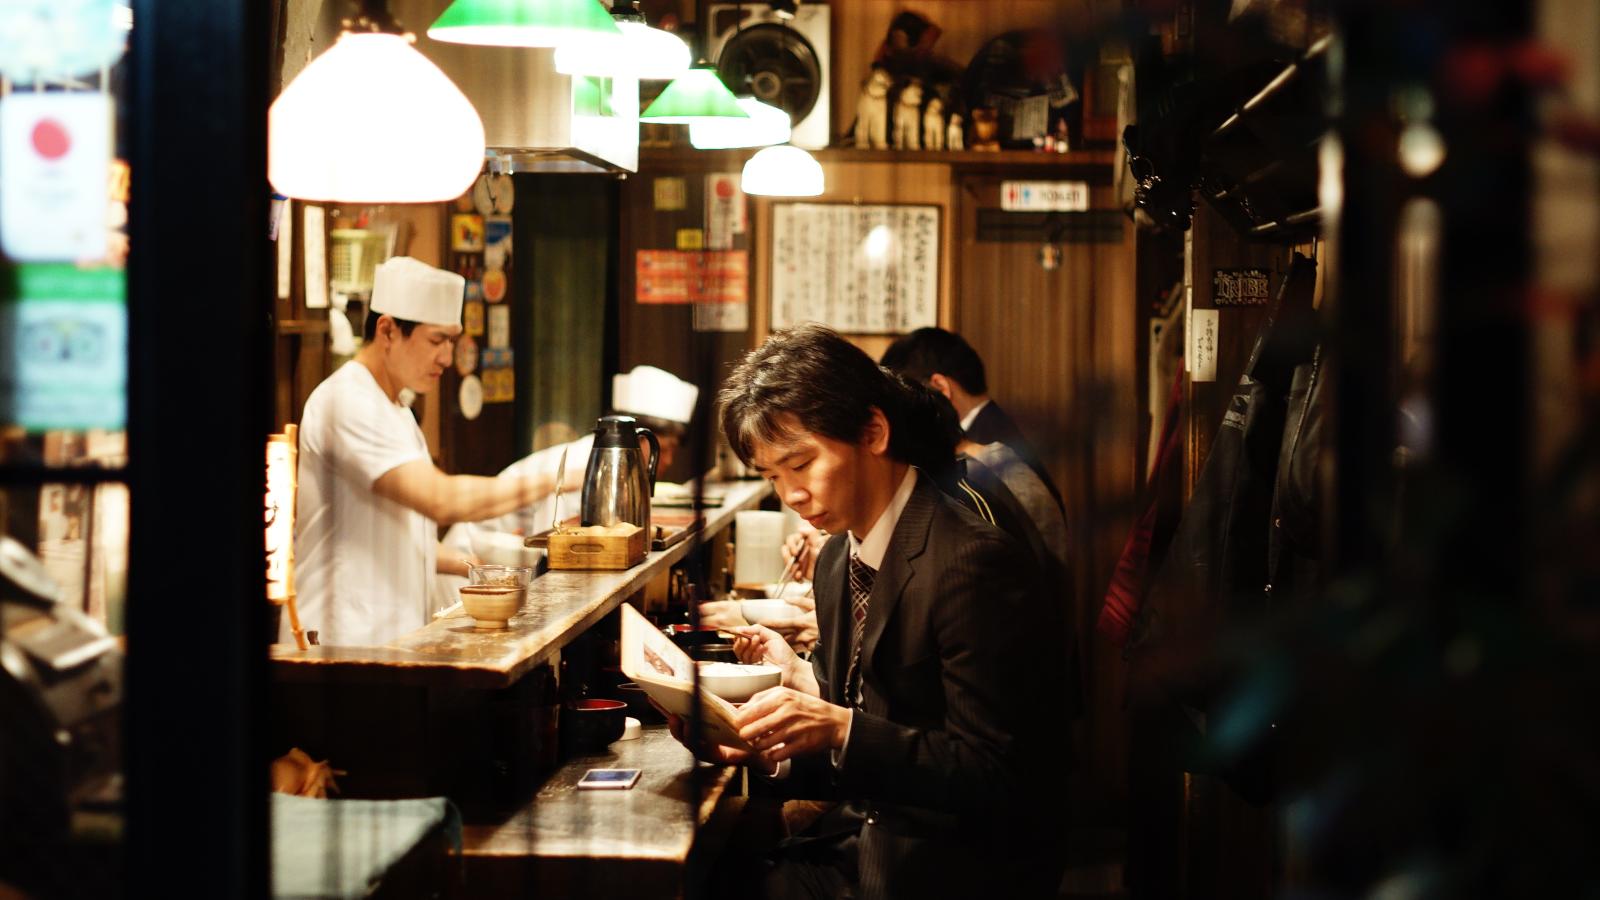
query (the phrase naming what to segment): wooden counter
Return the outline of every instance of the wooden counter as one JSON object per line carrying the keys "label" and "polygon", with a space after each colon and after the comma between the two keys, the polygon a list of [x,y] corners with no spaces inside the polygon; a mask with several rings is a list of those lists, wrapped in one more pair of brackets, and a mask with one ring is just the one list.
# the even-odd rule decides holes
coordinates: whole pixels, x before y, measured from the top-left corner
{"label": "wooden counter", "polygon": [[[466,825],[463,831],[463,874],[466,896],[510,896],[514,892],[552,896],[677,896],[682,890],[692,852],[705,853],[719,836],[701,832],[736,781],[737,768],[696,764],[687,750],[670,736],[665,726],[648,726],[639,740],[614,742],[601,754],[572,758],[555,771],[531,800],[496,823]],[[640,768],[639,782],[629,790],[578,790],[576,783],[589,768]],[[690,806],[698,786],[699,804]]]}
{"label": "wooden counter", "polygon": [[[621,572],[549,572],[533,581],[527,601],[504,632],[477,632],[466,615],[441,619],[381,647],[314,646],[301,653],[291,645],[274,645],[271,656],[275,679],[282,681],[368,683],[493,689],[510,686],[677,561],[685,557],[696,542],[691,538],[662,551],[651,552],[643,563]],[[738,511],[755,507],[771,490],[764,480],[716,484],[724,494],[724,504],[704,510],[705,525],[700,536],[710,536],[729,526]]]}

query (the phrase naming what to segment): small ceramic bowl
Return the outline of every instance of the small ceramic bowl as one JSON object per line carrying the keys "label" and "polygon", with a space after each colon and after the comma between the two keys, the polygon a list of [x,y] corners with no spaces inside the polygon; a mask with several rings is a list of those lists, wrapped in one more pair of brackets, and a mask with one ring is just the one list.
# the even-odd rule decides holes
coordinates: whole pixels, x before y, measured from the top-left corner
{"label": "small ceramic bowl", "polygon": [[699,673],[699,683],[712,693],[730,702],[742,703],[761,691],[781,684],[781,671],[778,667],[764,664],[752,665],[718,662],[701,662]]}
{"label": "small ceramic bowl", "polygon": [[510,585],[465,585],[458,589],[465,612],[474,619],[476,627],[481,630],[500,630],[508,627],[508,620],[518,612],[526,595],[525,588]]}
{"label": "small ceramic bowl", "polygon": [[626,703],[628,715],[637,719],[642,723],[657,724],[664,723],[665,719],[650,701],[644,689],[636,683],[628,682],[618,685],[615,691],[618,699]]}
{"label": "small ceramic bowl", "polygon": [[584,699],[571,702],[562,707],[559,727],[562,741],[570,749],[581,752],[600,752],[623,735],[629,705],[619,700],[595,699]]}
{"label": "small ceramic bowl", "polygon": [[767,625],[774,621],[791,620],[806,612],[802,608],[783,600],[771,599],[745,599],[740,602],[741,614],[748,623],[759,625]]}

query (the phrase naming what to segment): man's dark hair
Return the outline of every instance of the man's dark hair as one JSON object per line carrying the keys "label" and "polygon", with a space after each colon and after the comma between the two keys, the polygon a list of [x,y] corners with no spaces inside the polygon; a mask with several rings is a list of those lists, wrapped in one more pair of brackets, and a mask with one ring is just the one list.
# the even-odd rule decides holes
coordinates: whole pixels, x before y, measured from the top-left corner
{"label": "man's dark hair", "polygon": [[939,474],[955,464],[956,448],[963,434],[957,413],[946,397],[929,387],[900,374],[891,374],[899,390],[899,408],[891,416],[890,455],[932,474]]}
{"label": "man's dark hair", "polygon": [[927,382],[933,374],[941,374],[953,380],[967,393],[977,396],[985,395],[988,391],[983,361],[974,349],[959,335],[937,327],[923,327],[894,341],[883,354],[880,363],[885,367],[920,382]]}
{"label": "man's dark hair", "polygon": [[779,419],[791,414],[807,432],[853,444],[861,440],[875,407],[890,421],[891,456],[906,462],[912,461],[897,450],[895,422],[906,402],[899,383],[865,353],[828,328],[818,325],[804,325],[776,332],[759,347],[746,355],[726,381],[718,396],[721,426],[728,443],[743,462],[749,465],[755,442],[775,442],[786,433]]}
{"label": "man's dark hair", "polygon": [[[366,317],[363,328],[363,341],[369,343],[374,340],[379,320],[383,314],[369,310]],[[410,320],[390,316],[399,328],[404,338],[409,336],[420,323]]]}

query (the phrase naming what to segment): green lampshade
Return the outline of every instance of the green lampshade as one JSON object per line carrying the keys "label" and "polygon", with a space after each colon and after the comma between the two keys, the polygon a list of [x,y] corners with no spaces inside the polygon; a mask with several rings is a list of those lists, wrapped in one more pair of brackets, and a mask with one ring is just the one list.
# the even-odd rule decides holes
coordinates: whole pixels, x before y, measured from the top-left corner
{"label": "green lampshade", "polygon": [[738,104],[733,94],[725,85],[714,69],[709,67],[695,67],[672,81],[640,115],[641,121],[663,124],[687,124],[710,119],[748,119],[749,115]]}
{"label": "green lampshade", "polygon": [[489,46],[538,47],[555,47],[565,43],[602,36],[621,37],[621,32],[606,9],[596,0],[454,0],[426,32],[431,39],[443,42]]}

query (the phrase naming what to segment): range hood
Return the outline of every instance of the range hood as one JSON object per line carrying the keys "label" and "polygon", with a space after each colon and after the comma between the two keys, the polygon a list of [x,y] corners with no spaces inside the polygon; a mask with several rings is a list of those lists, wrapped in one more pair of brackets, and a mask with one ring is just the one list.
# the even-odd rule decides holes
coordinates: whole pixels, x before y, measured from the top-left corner
{"label": "range hood", "polygon": [[553,49],[490,47],[447,43],[428,39],[426,31],[448,5],[449,0],[390,0],[392,14],[416,37],[416,49],[441,68],[469,99],[483,120],[491,170],[502,173],[525,172],[593,174],[627,174],[638,169],[639,92],[637,79],[566,76],[555,71]]}

